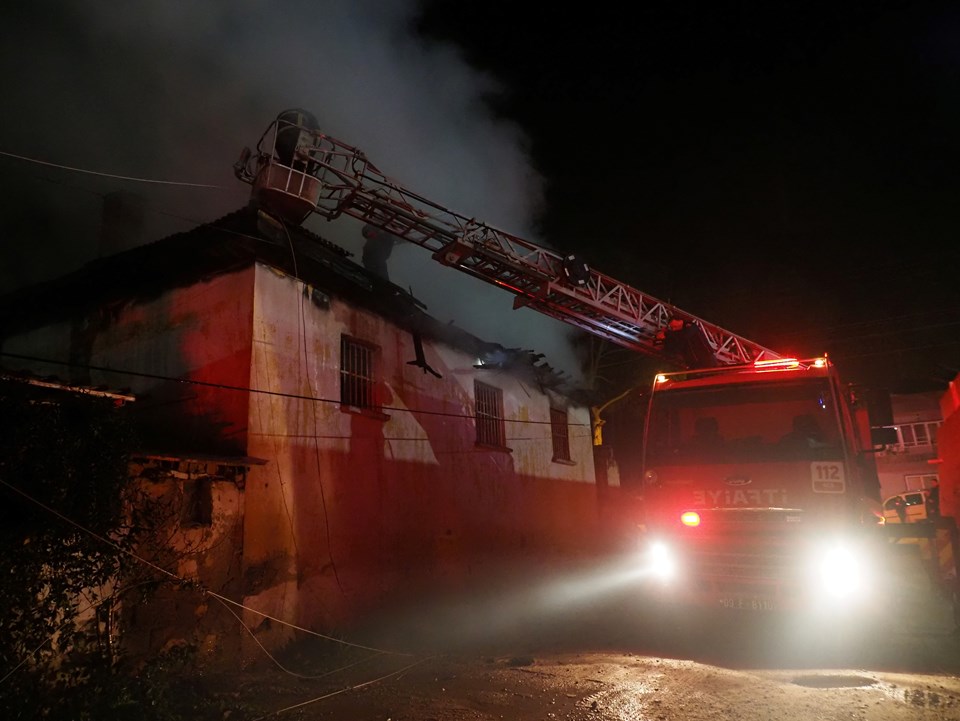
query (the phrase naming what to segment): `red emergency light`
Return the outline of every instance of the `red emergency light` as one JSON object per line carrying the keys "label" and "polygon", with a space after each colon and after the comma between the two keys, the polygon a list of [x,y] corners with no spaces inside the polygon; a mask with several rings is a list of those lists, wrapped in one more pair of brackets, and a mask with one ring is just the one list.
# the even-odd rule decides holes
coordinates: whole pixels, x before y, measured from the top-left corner
{"label": "red emergency light", "polygon": [[759,372],[766,371],[771,371],[794,370],[800,368],[823,368],[827,366],[827,361],[825,357],[813,358],[815,359],[802,360],[794,358],[759,359],[754,362],[754,369]]}
{"label": "red emergency light", "polygon": [[780,370],[796,368],[800,366],[800,361],[795,358],[780,358],[776,359],[763,359],[755,361],[754,366],[756,370]]}

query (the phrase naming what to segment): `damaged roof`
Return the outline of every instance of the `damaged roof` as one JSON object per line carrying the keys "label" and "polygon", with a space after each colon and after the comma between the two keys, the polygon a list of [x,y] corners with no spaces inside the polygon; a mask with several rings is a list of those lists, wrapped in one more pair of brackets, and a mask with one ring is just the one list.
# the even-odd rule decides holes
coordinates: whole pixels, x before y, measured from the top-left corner
{"label": "damaged roof", "polygon": [[484,366],[523,374],[544,387],[561,389],[569,380],[542,361],[543,355],[487,342],[451,324],[443,324],[425,312],[423,304],[405,290],[354,262],[349,252],[305,228],[280,226],[249,205],[204,225],[91,262],[70,274],[0,296],[0,333],[7,335],[86,314],[95,309],[122,303],[149,301],[170,288],[182,287],[259,262],[275,268],[329,294],[368,309],[421,336],[437,340],[478,357]]}

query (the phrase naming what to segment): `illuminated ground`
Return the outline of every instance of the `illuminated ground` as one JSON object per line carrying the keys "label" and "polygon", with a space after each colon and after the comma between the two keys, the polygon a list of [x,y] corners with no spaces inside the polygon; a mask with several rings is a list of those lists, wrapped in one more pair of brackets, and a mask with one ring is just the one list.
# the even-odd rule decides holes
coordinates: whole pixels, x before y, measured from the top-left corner
{"label": "illuminated ground", "polygon": [[392,670],[385,666],[342,672],[337,680],[305,681],[275,675],[237,684],[234,690],[256,701],[250,708],[256,718],[449,721],[508,719],[515,721],[562,719],[585,721],[657,719],[717,719],[771,721],[823,720],[918,721],[960,718],[960,682],[957,678],[866,670],[804,669],[740,669],[681,660],[633,655],[600,653],[592,654],[552,654],[537,657],[431,658],[397,676],[366,685],[369,680]]}
{"label": "illuminated ground", "polygon": [[331,648],[330,642],[304,643],[278,659],[286,671],[271,663],[230,676],[226,683],[233,697],[244,702],[249,718],[351,719],[460,721],[466,719],[578,719],[595,721],[609,719],[749,719],[785,721],[808,719],[883,721],[960,719],[960,639],[935,630],[931,618],[889,618],[890,626],[859,627],[851,617],[838,623],[799,623],[796,618],[754,617],[726,612],[694,615],[669,605],[656,613],[634,585],[607,568],[558,578],[527,576],[509,592],[504,587],[395,611],[352,637],[385,653],[352,647]]}

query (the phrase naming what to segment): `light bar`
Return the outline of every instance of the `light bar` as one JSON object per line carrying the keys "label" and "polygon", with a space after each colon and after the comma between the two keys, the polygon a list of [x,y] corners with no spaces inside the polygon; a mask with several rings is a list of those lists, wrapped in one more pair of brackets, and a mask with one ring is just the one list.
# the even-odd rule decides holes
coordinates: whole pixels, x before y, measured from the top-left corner
{"label": "light bar", "polygon": [[800,367],[800,361],[795,358],[781,358],[777,359],[761,359],[754,362],[754,367],[759,370],[774,370],[796,368]]}

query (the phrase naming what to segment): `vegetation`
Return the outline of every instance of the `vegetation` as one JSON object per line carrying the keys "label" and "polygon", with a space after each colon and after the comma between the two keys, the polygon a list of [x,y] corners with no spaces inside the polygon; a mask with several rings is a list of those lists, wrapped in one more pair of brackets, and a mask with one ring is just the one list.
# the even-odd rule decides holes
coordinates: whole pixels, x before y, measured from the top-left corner
{"label": "vegetation", "polygon": [[[142,592],[150,587],[142,573],[130,573],[131,552],[150,523],[145,523],[128,479],[128,459],[137,439],[122,411],[110,400],[59,390],[43,392],[22,382],[0,382],[0,412],[6,430],[0,437],[0,539],[4,561],[0,575],[0,606],[5,614],[0,641],[0,716],[7,719],[122,719],[205,718],[204,712],[184,689],[182,673],[190,653],[179,650],[139,669],[126,668],[114,645],[114,605],[127,588]],[[223,710],[208,709],[211,718],[219,718]]]}

